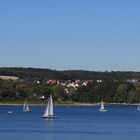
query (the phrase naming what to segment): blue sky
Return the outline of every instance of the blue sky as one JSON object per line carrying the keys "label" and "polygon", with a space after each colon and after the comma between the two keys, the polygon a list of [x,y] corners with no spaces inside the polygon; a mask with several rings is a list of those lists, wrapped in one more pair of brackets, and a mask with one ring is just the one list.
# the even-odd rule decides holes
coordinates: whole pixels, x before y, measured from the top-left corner
{"label": "blue sky", "polygon": [[119,70],[132,71],[140,71],[140,62],[139,64],[140,56],[139,54],[140,50],[140,15],[139,17],[140,9],[140,0],[1,0],[0,3],[0,67],[26,67],[47,68],[59,70],[76,69],[99,71],[115,71]]}

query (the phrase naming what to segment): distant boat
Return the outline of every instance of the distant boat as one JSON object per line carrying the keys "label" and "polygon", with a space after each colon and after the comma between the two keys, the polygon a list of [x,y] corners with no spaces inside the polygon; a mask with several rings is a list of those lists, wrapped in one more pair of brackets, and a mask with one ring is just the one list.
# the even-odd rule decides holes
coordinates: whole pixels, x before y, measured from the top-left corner
{"label": "distant boat", "polygon": [[137,110],[140,111],[140,104],[138,105],[137,106]]}
{"label": "distant boat", "polygon": [[52,95],[50,95],[47,106],[42,117],[42,118],[46,118],[50,119],[54,118],[53,113],[53,102]]}
{"label": "distant boat", "polygon": [[99,111],[101,112],[105,112],[108,111],[104,108],[104,104],[102,100],[101,105]]}
{"label": "distant boat", "polygon": [[14,112],[12,111],[8,111],[7,114],[12,114]]}
{"label": "distant boat", "polygon": [[23,108],[23,112],[31,112],[32,111],[29,107],[27,103],[27,99],[26,98],[24,104]]}

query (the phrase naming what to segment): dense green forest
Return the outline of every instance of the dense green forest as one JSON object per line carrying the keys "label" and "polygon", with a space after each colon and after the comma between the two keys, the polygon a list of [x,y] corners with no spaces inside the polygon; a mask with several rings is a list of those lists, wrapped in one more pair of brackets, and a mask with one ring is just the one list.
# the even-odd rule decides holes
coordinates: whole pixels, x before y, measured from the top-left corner
{"label": "dense green forest", "polygon": [[[67,101],[74,102],[97,103],[103,100],[108,103],[139,103],[140,97],[140,82],[139,84],[140,72],[95,72],[78,70],[70,71],[59,71],[47,69],[22,68],[0,68],[0,75],[13,76],[17,76],[21,79],[16,81],[10,80],[6,80],[0,79],[0,101],[14,101],[23,100],[26,98],[33,101],[40,101],[42,96],[46,97],[45,98],[46,101],[50,93],[53,95],[54,101],[59,102]],[[52,84],[47,82],[49,79],[62,80],[64,84],[58,83]],[[79,86],[75,87],[68,86],[69,84],[74,82],[75,79],[79,79]],[[87,80],[93,80],[86,85],[81,85]],[[99,79],[103,81],[98,82]],[[135,79],[135,81],[132,80]]]}

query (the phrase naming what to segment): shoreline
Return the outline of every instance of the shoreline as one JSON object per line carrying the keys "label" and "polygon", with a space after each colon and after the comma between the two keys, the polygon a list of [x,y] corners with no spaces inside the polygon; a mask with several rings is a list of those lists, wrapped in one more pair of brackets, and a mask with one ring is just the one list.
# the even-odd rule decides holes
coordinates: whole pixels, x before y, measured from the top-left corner
{"label": "shoreline", "polygon": [[[101,104],[99,103],[54,103],[54,106],[98,106]],[[138,103],[131,104],[129,103],[105,103],[106,106],[111,105],[117,105],[115,106],[120,105],[124,106],[133,105],[138,105]],[[0,106],[23,106],[23,104],[21,103],[0,103]],[[30,106],[47,106],[47,102],[42,104],[36,103],[29,103]]]}

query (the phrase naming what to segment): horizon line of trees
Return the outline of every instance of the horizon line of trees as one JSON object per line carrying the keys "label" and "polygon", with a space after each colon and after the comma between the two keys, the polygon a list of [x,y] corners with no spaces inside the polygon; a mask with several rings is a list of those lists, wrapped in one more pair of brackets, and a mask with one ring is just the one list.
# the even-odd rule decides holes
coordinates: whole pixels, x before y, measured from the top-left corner
{"label": "horizon line of trees", "polygon": [[94,71],[76,70],[69,70],[61,71],[48,69],[34,68],[0,68],[0,75],[14,76],[18,76],[18,77],[27,81],[39,80],[43,82],[49,79],[64,80],[73,80],[77,79],[82,80],[107,80],[109,81],[114,80],[125,81],[131,79],[135,79],[139,81],[140,81],[140,72],[126,71],[115,71],[107,72],[109,71],[102,72],[98,71]]}

